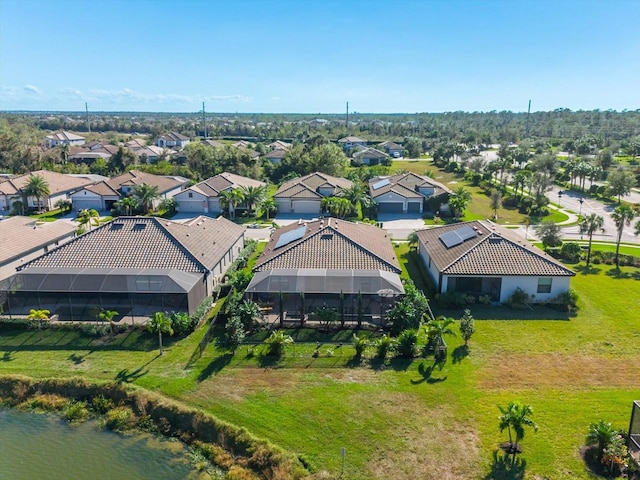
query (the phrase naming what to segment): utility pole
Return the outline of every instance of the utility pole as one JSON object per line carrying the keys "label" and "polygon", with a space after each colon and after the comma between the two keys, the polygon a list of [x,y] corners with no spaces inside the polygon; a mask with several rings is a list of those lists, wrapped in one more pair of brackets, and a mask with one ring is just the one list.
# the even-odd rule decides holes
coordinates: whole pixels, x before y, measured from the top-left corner
{"label": "utility pole", "polygon": [[88,132],[91,133],[90,122],[87,102],[85,102],[86,120]]}
{"label": "utility pole", "polygon": [[204,137],[206,140],[207,136],[206,117],[205,108],[205,104],[203,100],[202,107],[202,113],[203,129]]}
{"label": "utility pole", "polygon": [[530,118],[530,112],[531,104],[531,100],[529,100],[528,105],[528,109],[526,123],[526,127],[525,138],[529,138]]}

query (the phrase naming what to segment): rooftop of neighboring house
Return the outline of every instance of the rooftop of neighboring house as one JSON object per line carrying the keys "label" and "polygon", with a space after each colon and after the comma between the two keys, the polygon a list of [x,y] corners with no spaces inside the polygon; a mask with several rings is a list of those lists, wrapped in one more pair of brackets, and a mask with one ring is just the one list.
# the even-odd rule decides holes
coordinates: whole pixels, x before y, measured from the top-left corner
{"label": "rooftop of neighboring house", "polygon": [[85,186],[93,184],[95,181],[87,176],[83,176],[63,174],[46,170],[40,170],[7,179],[0,178],[0,194],[11,195],[18,195],[27,185],[31,176],[40,176],[47,182],[49,189],[51,195],[75,191]]}
{"label": "rooftop of neighboring house", "polygon": [[0,254],[0,265],[16,259],[27,253],[43,247],[61,239],[72,236],[78,228],[70,222],[61,221],[49,222],[41,222],[29,217],[16,216],[0,220]]}
{"label": "rooftop of neighboring house", "polygon": [[420,247],[427,250],[432,261],[440,272],[447,275],[485,275],[508,276],[572,276],[576,274],[555,259],[512,231],[489,221],[473,221],[440,226],[417,231]]}
{"label": "rooftop of neighboring house", "polygon": [[281,140],[277,140],[273,142],[266,146],[272,150],[287,150],[293,144],[285,142]]}
{"label": "rooftop of neighboring house", "polygon": [[347,136],[338,140],[339,143],[367,143],[367,140],[361,138],[356,136]]}
{"label": "rooftop of neighboring house", "polygon": [[370,195],[375,198],[387,193],[392,192],[406,198],[416,198],[422,195],[418,191],[419,188],[434,188],[434,197],[446,193],[452,193],[450,189],[444,185],[428,177],[409,172],[386,177],[375,177],[369,180],[369,187]]}
{"label": "rooftop of neighboring house", "polygon": [[318,197],[317,192],[319,188],[334,188],[337,193],[344,189],[351,188],[353,183],[349,180],[319,172],[315,172],[305,176],[292,179],[283,183],[273,197],[289,197],[300,196],[305,191],[309,193],[313,197]]}
{"label": "rooftop of neighboring house", "polygon": [[275,230],[265,249],[256,262],[254,270],[259,271],[274,269],[330,269],[383,270],[400,274],[401,269],[395,254],[392,244],[385,231],[373,225],[350,222],[333,218],[326,218],[320,220],[296,223]]}
{"label": "rooftop of neighboring house", "polygon": [[222,142],[217,140],[211,139],[204,139],[203,138],[202,143],[211,147],[218,148],[223,147],[226,145]]}
{"label": "rooftop of neighboring house", "polygon": [[179,133],[172,131],[170,131],[160,136],[159,138],[172,141],[186,141],[191,140],[187,137]]}
{"label": "rooftop of neighboring house", "polygon": [[372,147],[368,147],[358,151],[353,154],[354,158],[368,158],[383,159],[389,156],[385,153]]}
{"label": "rooftop of neighboring house", "polygon": [[282,159],[284,158],[286,154],[286,150],[282,149],[276,149],[271,151],[264,155],[265,158],[270,159]]}
{"label": "rooftop of neighboring house", "polygon": [[86,138],[79,135],[63,130],[59,132],[55,132],[45,137],[46,139],[53,140],[61,142],[75,141],[79,140],[83,140]]}
{"label": "rooftop of neighboring house", "polygon": [[384,141],[386,142],[382,142],[379,146],[385,149],[392,150],[402,150],[403,148],[402,146],[398,144],[391,141]]}
{"label": "rooftop of neighboring house", "polygon": [[199,272],[212,269],[244,233],[245,229],[221,217],[214,219],[199,216],[186,224],[152,217],[119,217],[90,231],[23,265],[20,269],[36,268],[96,269],[106,273],[111,269],[166,270],[175,270],[191,272]]}
{"label": "rooftop of neighboring house", "polygon": [[223,172],[192,186],[188,190],[193,190],[208,197],[218,197],[221,191],[232,190],[245,187],[263,187],[267,185],[263,182],[227,172]]}
{"label": "rooftop of neighboring house", "polygon": [[105,195],[109,196],[113,195],[120,196],[120,189],[124,186],[134,186],[144,184],[158,187],[158,193],[162,194],[188,184],[189,180],[183,177],[177,176],[161,176],[135,170],[131,170],[113,178],[104,181],[87,187],[87,190],[100,195]]}

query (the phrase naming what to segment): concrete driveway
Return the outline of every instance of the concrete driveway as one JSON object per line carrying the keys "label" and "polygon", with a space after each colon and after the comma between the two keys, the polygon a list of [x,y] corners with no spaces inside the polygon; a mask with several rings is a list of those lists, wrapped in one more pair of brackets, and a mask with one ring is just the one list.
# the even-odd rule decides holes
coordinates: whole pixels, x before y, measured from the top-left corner
{"label": "concrete driveway", "polygon": [[382,228],[387,231],[390,238],[397,240],[405,240],[411,232],[426,228],[424,221],[421,216],[413,215],[404,215],[400,216],[396,214],[378,214],[378,221],[382,223]]}

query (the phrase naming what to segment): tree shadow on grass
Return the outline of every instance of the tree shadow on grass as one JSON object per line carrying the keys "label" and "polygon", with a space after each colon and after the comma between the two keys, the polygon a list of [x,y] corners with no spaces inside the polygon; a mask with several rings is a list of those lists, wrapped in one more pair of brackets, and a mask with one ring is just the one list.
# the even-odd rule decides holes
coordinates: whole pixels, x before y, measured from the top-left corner
{"label": "tree shadow on grass", "polygon": [[586,265],[580,265],[573,268],[580,273],[584,275],[589,275],[593,274],[596,275],[600,273],[602,269],[601,267],[595,267],[591,264],[588,268]]}
{"label": "tree shadow on grass", "polygon": [[116,374],[115,379],[118,383],[129,383],[136,380],[141,377],[145,375],[150,371],[144,368],[161,356],[158,354],[150,360],[147,363],[132,371],[128,369],[123,369]]}
{"label": "tree shadow on grass", "polygon": [[7,350],[8,351],[5,351],[3,355],[0,359],[0,360],[4,362],[8,362],[14,360],[14,358],[12,358],[16,352]]}
{"label": "tree shadow on grass", "polygon": [[212,375],[219,373],[222,369],[228,365],[233,357],[233,353],[225,353],[225,354],[215,358],[198,374],[197,379],[198,383],[203,381]]}
{"label": "tree shadow on grass", "polygon": [[469,355],[469,349],[468,345],[460,345],[453,350],[452,355],[452,360],[453,364],[455,364],[459,363],[465,358]]}
{"label": "tree shadow on grass", "polygon": [[345,365],[350,368],[358,367],[363,365],[365,358],[361,355],[354,355],[351,359],[347,361]]}
{"label": "tree shadow on grass", "polygon": [[389,362],[389,366],[395,371],[407,371],[409,367],[413,362],[414,359],[398,357],[394,357]]}
{"label": "tree shadow on grass", "polygon": [[632,272],[622,272],[619,268],[615,267],[606,271],[606,275],[612,278],[617,279],[631,279],[640,280],[640,269]]}
{"label": "tree shadow on grass", "polygon": [[277,368],[281,360],[280,356],[267,355],[263,354],[258,356],[258,362],[259,366],[266,369],[269,368]]}
{"label": "tree shadow on grass", "polygon": [[446,375],[442,377],[432,377],[435,370],[441,371],[443,368],[446,362],[435,362],[431,365],[425,367],[425,362],[422,362],[418,367],[418,373],[423,377],[416,380],[410,380],[411,384],[416,385],[422,383],[426,383],[431,384],[443,382],[447,379]]}
{"label": "tree shadow on grass", "polygon": [[500,454],[498,450],[493,451],[493,458],[491,464],[489,473],[482,480],[520,480],[524,479],[526,467],[526,460],[520,457],[514,459],[512,455]]}
{"label": "tree shadow on grass", "polygon": [[68,359],[72,361],[75,365],[78,365],[84,362],[85,358],[85,356],[74,353],[73,353],[69,355]]}

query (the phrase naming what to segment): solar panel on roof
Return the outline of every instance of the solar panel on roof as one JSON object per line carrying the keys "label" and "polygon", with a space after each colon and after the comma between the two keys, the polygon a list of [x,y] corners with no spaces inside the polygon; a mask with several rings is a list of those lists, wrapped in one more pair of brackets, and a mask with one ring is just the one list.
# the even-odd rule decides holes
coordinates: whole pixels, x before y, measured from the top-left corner
{"label": "solar panel on roof", "polygon": [[461,228],[454,231],[462,238],[463,242],[464,241],[474,238],[477,236],[477,232],[473,230],[470,226],[465,226]]}
{"label": "solar panel on roof", "polygon": [[381,180],[372,185],[372,189],[375,190],[381,188],[390,184],[390,180],[388,179],[384,179],[382,180]]}
{"label": "solar panel on roof", "polygon": [[307,228],[306,224],[303,226],[286,233],[282,234],[278,240],[274,248],[276,249],[289,244],[290,243],[301,238],[305,235]]}
{"label": "solar panel on roof", "polygon": [[450,231],[440,235],[439,238],[444,244],[448,248],[450,248],[460,244],[464,241],[458,234],[456,231]]}

